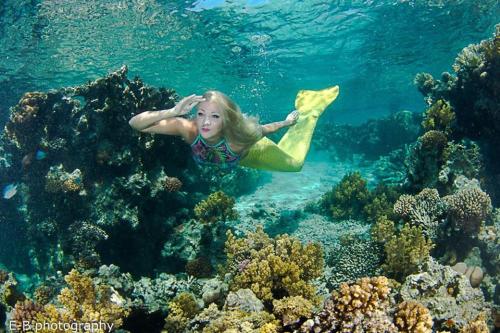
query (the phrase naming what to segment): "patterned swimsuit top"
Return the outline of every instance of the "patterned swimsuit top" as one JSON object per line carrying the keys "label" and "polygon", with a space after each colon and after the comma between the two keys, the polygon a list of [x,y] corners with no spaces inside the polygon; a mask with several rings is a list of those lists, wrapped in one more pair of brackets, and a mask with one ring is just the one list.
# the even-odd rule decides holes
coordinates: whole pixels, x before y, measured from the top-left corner
{"label": "patterned swimsuit top", "polygon": [[224,169],[229,168],[235,167],[238,163],[241,157],[241,156],[233,152],[229,146],[225,139],[223,139],[215,145],[210,145],[204,140],[200,134],[199,134],[191,145],[193,159],[200,165],[216,165]]}

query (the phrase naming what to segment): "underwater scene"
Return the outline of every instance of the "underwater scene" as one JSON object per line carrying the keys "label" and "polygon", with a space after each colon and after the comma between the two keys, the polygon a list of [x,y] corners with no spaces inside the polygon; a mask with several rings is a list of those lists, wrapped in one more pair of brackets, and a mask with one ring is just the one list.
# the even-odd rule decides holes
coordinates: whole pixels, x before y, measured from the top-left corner
{"label": "underwater scene", "polygon": [[469,0],[281,0],[2,0],[0,4],[0,263],[0,332],[243,333],[319,332],[424,333],[500,333],[500,0]]}

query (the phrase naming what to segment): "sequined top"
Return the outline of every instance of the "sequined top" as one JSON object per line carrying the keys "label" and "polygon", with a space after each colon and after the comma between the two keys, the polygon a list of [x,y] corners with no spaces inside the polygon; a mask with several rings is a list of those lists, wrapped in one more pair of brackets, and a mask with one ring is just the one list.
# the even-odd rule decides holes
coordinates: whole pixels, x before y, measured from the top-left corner
{"label": "sequined top", "polygon": [[203,138],[199,133],[194,141],[191,145],[193,159],[200,165],[216,165],[222,168],[230,168],[235,167],[239,163],[241,156],[232,151],[225,139],[223,139],[215,145],[209,145]]}

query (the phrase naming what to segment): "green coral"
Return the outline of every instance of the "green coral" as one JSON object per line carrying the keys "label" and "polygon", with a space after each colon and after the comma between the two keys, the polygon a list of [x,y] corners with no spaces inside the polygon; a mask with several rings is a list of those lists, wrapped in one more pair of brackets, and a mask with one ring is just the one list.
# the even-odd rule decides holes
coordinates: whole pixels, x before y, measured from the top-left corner
{"label": "green coral", "polygon": [[187,292],[182,292],[184,293],[179,294],[176,298],[169,303],[169,313],[165,320],[165,325],[164,327],[168,333],[182,333],[185,329],[189,323],[189,320],[195,316],[199,312],[199,308],[193,295]]}
{"label": "green coral", "polygon": [[431,240],[427,239],[423,234],[421,227],[413,227],[407,224],[406,223],[399,234],[400,235],[393,235],[389,241],[385,244],[386,260],[382,267],[385,271],[399,281],[401,281],[408,275],[416,273],[419,267],[429,256],[431,250],[434,246]]}
{"label": "green coral", "polygon": [[383,183],[378,184],[376,188],[372,191],[368,190],[366,180],[362,178],[360,172],[348,173],[331,191],[324,194],[321,199],[319,205],[322,211],[328,213],[335,219],[344,219],[348,218],[365,219],[371,222],[375,222],[380,217],[385,215],[392,217],[392,207],[394,203],[399,195],[399,189],[395,186],[388,186]]}
{"label": "green coral", "polygon": [[422,123],[423,128],[427,131],[432,130],[437,130],[442,131],[445,133],[450,133],[452,124],[455,119],[455,114],[449,102],[443,99],[439,99],[428,108],[425,112],[425,117]]}
{"label": "green coral", "polygon": [[320,202],[321,207],[326,211],[329,211],[334,219],[357,218],[363,217],[363,208],[368,201],[370,196],[366,181],[361,176],[360,172],[353,172],[344,176],[340,183],[335,186],[332,190],[324,194]]}
{"label": "green coral", "polygon": [[218,191],[209,195],[207,199],[202,201],[195,206],[194,211],[196,217],[200,222],[209,224],[214,223],[218,221],[224,221],[237,219],[238,215],[234,207],[235,202],[234,198],[227,196],[223,191]]}
{"label": "green coral", "polygon": [[378,218],[376,223],[372,226],[371,231],[371,236],[373,240],[379,243],[385,243],[391,239],[395,232],[395,225],[393,221],[387,218],[387,216],[382,216]]}
{"label": "green coral", "polygon": [[234,279],[231,284],[231,289],[236,290],[243,288],[250,288],[260,300],[267,301],[267,305],[274,300],[289,296],[301,296],[315,304],[319,304],[319,298],[316,294],[316,289],[309,281],[322,275],[324,262],[321,246],[315,243],[311,243],[304,245],[298,240],[285,234],[272,239],[264,233],[262,226],[259,226],[255,233],[251,233],[245,238],[237,239],[229,230],[227,234],[226,248],[227,260],[226,268],[234,273]]}
{"label": "green coral", "polygon": [[375,189],[370,192],[370,198],[363,208],[363,212],[367,220],[371,222],[375,222],[380,218],[384,216],[391,218],[394,218],[393,207],[394,203],[400,195],[400,191],[399,187],[395,186],[388,186],[383,183],[379,183]]}

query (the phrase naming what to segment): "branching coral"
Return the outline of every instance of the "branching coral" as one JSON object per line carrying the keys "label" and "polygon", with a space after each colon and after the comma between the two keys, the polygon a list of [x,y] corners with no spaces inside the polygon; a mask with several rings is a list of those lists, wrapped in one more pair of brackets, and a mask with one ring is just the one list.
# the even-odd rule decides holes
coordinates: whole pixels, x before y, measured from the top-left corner
{"label": "branching coral", "polygon": [[435,245],[423,235],[421,227],[412,227],[406,224],[401,231],[399,235],[395,235],[385,244],[386,260],[382,267],[385,271],[393,276],[400,281],[406,276],[417,272],[419,267],[429,256],[430,251]]}
{"label": "branching coral", "polygon": [[386,216],[381,216],[377,221],[371,228],[371,236],[373,240],[379,243],[384,243],[391,239],[395,232],[396,231],[395,226],[393,221],[388,219]]}
{"label": "branching coral", "polygon": [[[80,274],[76,270],[72,270],[69,274],[64,277],[69,287],[63,289],[58,296],[58,305],[52,304],[46,305],[43,310],[36,313],[34,323],[58,323],[70,325],[74,323],[87,324],[101,322],[107,325],[101,326],[93,332],[104,333],[121,326],[124,318],[128,316],[129,310],[125,308],[115,300],[117,297],[109,286],[105,285],[95,285],[90,277]],[[45,333],[61,333],[60,327],[55,328],[50,327],[42,332]]]}
{"label": "branching coral", "polygon": [[287,235],[281,235],[271,240],[263,231],[260,226],[255,233],[250,233],[246,238],[238,239],[229,231],[226,243],[227,269],[235,273],[231,288],[235,290],[242,288],[249,288],[262,300],[270,302],[275,299],[280,299],[287,296],[301,296],[315,304],[319,302],[315,288],[309,281],[320,276],[323,270],[323,254],[320,245],[311,243],[303,245],[298,240]]}
{"label": "branching coral", "polygon": [[193,331],[207,333],[278,333],[279,323],[272,314],[264,311],[259,311],[250,313],[238,310],[223,311],[219,311],[214,303],[205,309],[197,316],[193,319],[194,327],[190,330]]}
{"label": "branching coral", "polygon": [[448,206],[448,217],[451,221],[456,229],[464,232],[470,235],[475,235],[479,232],[481,224],[492,212],[491,200],[488,194],[484,192],[479,188],[475,187],[467,187],[454,194],[443,198]]}
{"label": "branching coral", "polygon": [[286,297],[282,299],[273,301],[273,313],[280,319],[284,326],[289,326],[298,322],[302,318],[308,318],[312,314],[313,308],[313,304],[308,300],[300,296],[296,296],[292,297]]}
{"label": "branching coral", "polygon": [[400,196],[394,206],[394,212],[406,222],[408,222],[413,226],[420,226],[426,236],[427,236],[435,240],[437,232],[439,220],[444,211],[444,204],[439,195],[438,191],[435,189],[431,189],[425,188],[418,194],[414,196],[405,194]]}
{"label": "branching coral", "polygon": [[80,170],[76,169],[70,173],[66,172],[62,164],[56,166],[52,166],[46,176],[46,183],[45,188],[47,192],[56,193],[61,192],[65,193],[70,192],[78,192],[84,189],[83,185],[82,174]]}
{"label": "branching coral", "polygon": [[490,331],[487,325],[485,320],[486,320],[484,313],[481,313],[480,315],[473,320],[468,322],[462,329],[460,329],[459,333],[489,333]]}
{"label": "branching coral", "polygon": [[190,322],[188,321],[192,318],[200,311],[197,304],[195,299],[191,293],[183,292],[176,297],[173,301],[169,302],[169,313],[165,320],[165,324],[164,328],[166,329],[168,333],[182,333]]}
{"label": "branching coral", "polygon": [[[388,309],[389,305],[389,283],[386,277],[381,276],[370,278],[363,278],[358,280],[354,283],[343,283],[340,287],[338,291],[334,291],[331,297],[326,301],[323,309],[315,318],[313,322],[306,323],[302,326],[306,326],[313,332],[376,332],[367,328],[371,323],[372,317],[380,315]],[[389,320],[387,326],[392,329],[382,330],[385,332],[396,332],[392,324]]]}
{"label": "branching coral", "polygon": [[395,314],[394,321],[396,325],[401,333],[432,333],[433,322],[432,317],[429,311],[426,307],[419,303],[414,301],[404,301],[398,305],[397,310]]}
{"label": "branching coral", "polygon": [[463,140],[457,143],[452,142],[448,143],[443,153],[443,160],[445,161],[439,172],[439,182],[445,186],[446,193],[451,193],[456,181],[464,177],[471,179],[483,177],[483,158],[479,146],[474,142],[467,140]]}
{"label": "branching coral", "polygon": [[234,209],[235,200],[227,195],[222,191],[218,191],[209,195],[207,199],[202,201],[195,206],[194,211],[196,217],[200,222],[209,224],[210,223],[214,223],[218,221],[222,221],[233,220],[238,218],[238,214]]}
{"label": "branching coral", "polygon": [[331,190],[323,195],[320,204],[325,211],[330,212],[334,219],[353,218],[358,218],[362,217],[364,205],[368,202],[370,196],[366,182],[358,171],[344,176],[340,183]]}
{"label": "branching coral", "polygon": [[432,130],[436,130],[441,131],[448,134],[451,130],[451,125],[455,118],[455,115],[449,102],[445,100],[439,99],[427,109],[425,113],[425,118],[422,124],[423,128],[427,131]]}

